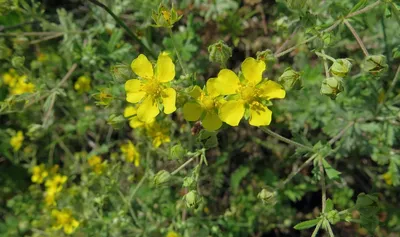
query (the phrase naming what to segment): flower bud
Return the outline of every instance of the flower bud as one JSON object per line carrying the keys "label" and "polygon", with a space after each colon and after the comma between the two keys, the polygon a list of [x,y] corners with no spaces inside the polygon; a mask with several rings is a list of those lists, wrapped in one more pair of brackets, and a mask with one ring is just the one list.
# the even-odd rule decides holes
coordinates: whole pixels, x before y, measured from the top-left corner
{"label": "flower bud", "polygon": [[289,67],[289,68],[286,69],[283,74],[279,77],[278,82],[283,86],[286,91],[290,90],[293,88],[299,90],[297,89],[301,89],[302,85],[302,82],[300,73],[294,70]]}
{"label": "flower bud", "polygon": [[107,124],[112,126],[114,129],[118,129],[122,127],[122,126],[126,120],[125,119],[122,115],[111,114],[108,118],[107,120]]}
{"label": "flower bud", "polygon": [[320,93],[331,97],[331,99],[335,99],[338,94],[344,90],[343,82],[342,78],[338,77],[331,77],[324,79],[324,81],[322,83]]}
{"label": "flower bud", "polygon": [[110,70],[114,80],[117,82],[124,82],[129,79],[132,78],[132,72],[131,68],[127,65],[122,64],[118,64],[113,66],[112,65],[111,70]]}
{"label": "flower bud", "polygon": [[332,210],[327,213],[327,218],[329,222],[333,225],[334,225],[338,222],[340,221],[340,216],[337,210]]}
{"label": "flower bud", "polygon": [[386,63],[386,57],[383,55],[369,55],[371,56],[367,56],[364,61],[363,66],[364,71],[368,72],[375,76],[378,76],[388,68],[388,66]]}
{"label": "flower bud", "polygon": [[221,40],[216,43],[213,44],[208,47],[209,56],[209,60],[212,62],[218,63],[219,64],[224,68],[226,67],[226,63],[228,60],[232,55],[232,49]]}
{"label": "flower bud", "polygon": [[184,196],[184,199],[188,208],[192,208],[196,209],[201,203],[202,202],[202,198],[198,193],[196,190],[193,190],[189,192]]}
{"label": "flower bud", "polygon": [[349,72],[352,66],[352,63],[347,59],[337,59],[329,69],[331,73],[335,76],[340,77],[346,77]]}
{"label": "flower bud", "polygon": [[12,66],[18,69],[18,68],[22,68],[24,66],[25,58],[26,57],[20,56],[14,56],[11,61],[12,62]]}
{"label": "flower bud", "polygon": [[27,134],[30,138],[30,139],[34,140],[40,138],[44,135],[44,129],[42,125],[38,124],[30,124],[28,128]]}
{"label": "flower bud", "polygon": [[275,205],[277,201],[276,197],[277,193],[270,188],[269,187],[261,190],[259,194],[257,196],[263,203],[264,204],[271,205]]}
{"label": "flower bud", "polygon": [[158,172],[154,177],[153,181],[154,185],[159,186],[165,184],[170,180],[171,176],[171,175],[168,171],[164,170],[162,170]]}
{"label": "flower bud", "polygon": [[268,49],[267,50],[256,52],[257,60],[264,61],[267,66],[269,67],[274,63],[276,62],[276,59],[272,51]]}
{"label": "flower bud", "polygon": [[94,99],[95,97],[96,103],[95,101],[96,105],[98,105],[109,106],[114,99],[113,95],[108,91],[110,90],[106,88],[102,88],[98,93],[93,94]]}
{"label": "flower bud", "polygon": [[182,15],[179,16],[175,9],[174,8],[170,9],[167,9],[165,6],[161,5],[160,6],[157,11],[158,12],[153,11],[152,16],[153,19],[155,23],[154,27],[159,27],[172,28],[175,23],[181,19]]}
{"label": "flower bud", "polygon": [[170,150],[170,154],[169,158],[172,160],[181,159],[185,156],[186,152],[186,150],[181,146],[183,145],[177,144],[173,146]]}
{"label": "flower bud", "polygon": [[194,188],[196,185],[196,180],[192,177],[185,177],[183,183],[183,187],[192,188]]}

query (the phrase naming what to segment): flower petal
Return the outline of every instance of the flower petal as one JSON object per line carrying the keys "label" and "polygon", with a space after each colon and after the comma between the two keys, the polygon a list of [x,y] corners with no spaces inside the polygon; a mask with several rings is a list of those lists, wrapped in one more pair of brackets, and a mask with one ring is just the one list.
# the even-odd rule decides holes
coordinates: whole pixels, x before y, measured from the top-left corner
{"label": "flower petal", "polygon": [[256,102],[255,102],[251,105],[250,106],[250,115],[249,124],[255,126],[265,126],[270,124],[272,115],[272,111],[268,109],[269,108],[265,106],[260,103]]}
{"label": "flower petal", "polygon": [[203,92],[201,88],[199,86],[195,85],[195,87],[194,85],[192,89],[191,87],[191,89],[188,93],[192,98],[197,99],[203,94]]}
{"label": "flower petal", "polygon": [[140,80],[136,79],[133,79],[126,81],[125,86],[126,96],[127,96],[126,100],[131,103],[136,103],[140,101],[145,95],[146,94],[145,92],[141,90],[142,83]]}
{"label": "flower petal", "polygon": [[132,71],[142,78],[146,78],[147,79],[152,78],[154,74],[153,72],[153,68],[151,63],[145,55],[141,54],[138,57],[132,61],[131,66]]}
{"label": "flower petal", "polygon": [[183,115],[186,121],[197,121],[200,117],[203,111],[202,107],[197,103],[193,102],[187,102],[183,107]]}
{"label": "flower petal", "polygon": [[214,131],[218,129],[222,126],[222,122],[220,118],[218,116],[214,111],[207,111],[205,116],[202,121],[202,124],[205,129],[209,131]]}
{"label": "flower petal", "polygon": [[[141,127],[145,125],[145,123],[140,120],[139,119],[137,116],[133,117],[131,120],[130,118],[129,125],[132,128],[136,128]],[[151,123],[155,120],[153,119],[150,123]]]}
{"label": "flower petal", "polygon": [[127,106],[124,111],[124,116],[125,118],[132,117],[130,116],[136,115],[137,111],[135,107],[133,106]]}
{"label": "flower petal", "polygon": [[172,88],[166,88],[168,89],[164,89],[162,95],[162,102],[164,106],[164,112],[165,114],[169,114],[173,113],[176,109],[175,102],[176,104],[176,91]]}
{"label": "flower petal", "polygon": [[264,71],[266,68],[264,61],[253,59],[255,58],[249,57],[242,62],[241,69],[243,74],[246,81],[253,84],[253,85],[257,85],[262,79],[262,75]]}
{"label": "flower petal", "polygon": [[155,120],[154,119],[159,113],[160,112],[158,106],[156,102],[152,97],[148,96],[144,99],[144,100],[139,106],[137,113],[138,118],[145,123],[150,123]]}
{"label": "flower petal", "polygon": [[208,95],[209,95],[213,98],[217,97],[218,96],[219,96],[218,90],[216,84],[216,82],[217,78],[210,78],[206,83],[206,88]]}
{"label": "flower petal", "polygon": [[285,98],[286,93],[282,86],[274,81],[268,80],[261,83],[260,82],[259,88],[261,92],[259,95],[260,95],[260,97],[268,99],[281,98]]}
{"label": "flower petal", "polygon": [[161,53],[158,58],[157,62],[156,73],[156,79],[160,82],[168,82],[174,79],[175,75],[175,66],[170,57],[165,53]]}
{"label": "flower petal", "polygon": [[235,101],[231,100],[233,101],[228,101],[225,103],[221,105],[219,112],[219,116],[221,120],[228,124],[232,126],[237,126],[242,118],[244,114],[245,110],[243,101]]}
{"label": "flower petal", "polygon": [[228,69],[222,69],[219,73],[217,79],[212,81],[213,87],[217,89],[218,93],[225,95],[235,94],[238,89],[239,89],[240,83],[238,76],[232,71]]}

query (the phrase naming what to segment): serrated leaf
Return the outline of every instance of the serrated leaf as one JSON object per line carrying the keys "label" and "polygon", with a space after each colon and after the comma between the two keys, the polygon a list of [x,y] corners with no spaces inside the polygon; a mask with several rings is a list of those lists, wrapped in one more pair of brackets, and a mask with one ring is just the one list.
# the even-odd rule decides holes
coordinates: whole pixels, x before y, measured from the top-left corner
{"label": "serrated leaf", "polygon": [[314,219],[298,223],[298,224],[294,226],[294,229],[298,230],[302,230],[310,228],[317,225],[320,221],[320,218],[316,219]]}
{"label": "serrated leaf", "polygon": [[231,187],[234,193],[236,193],[240,184],[240,183],[244,177],[248,174],[250,170],[249,167],[245,166],[242,166],[236,170],[235,171],[231,176],[231,181],[230,179]]}

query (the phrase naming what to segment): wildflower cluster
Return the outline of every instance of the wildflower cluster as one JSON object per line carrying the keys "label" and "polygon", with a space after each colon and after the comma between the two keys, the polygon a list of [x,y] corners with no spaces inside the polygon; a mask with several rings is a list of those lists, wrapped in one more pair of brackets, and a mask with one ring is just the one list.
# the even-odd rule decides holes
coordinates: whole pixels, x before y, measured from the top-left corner
{"label": "wildflower cluster", "polygon": [[[232,126],[237,126],[243,117],[249,119],[249,123],[254,126],[264,126],[269,125],[271,121],[272,113],[268,108],[271,104],[270,99],[281,99],[285,97],[285,90],[277,83],[271,80],[263,79],[263,73],[266,68],[265,62],[249,57],[242,64],[239,76],[229,69],[222,69],[216,78],[212,78],[207,81],[206,86],[202,89],[198,86],[192,87],[188,93],[190,99],[183,105],[183,113],[186,120],[191,121],[196,121],[200,119],[205,129],[210,131],[214,131],[220,128],[224,122]],[[142,79],[129,79],[125,84],[126,96],[126,100],[131,103],[138,103],[138,107],[128,106],[124,112],[124,117],[130,117],[130,127],[135,128],[140,127],[144,124],[154,124],[155,118],[163,108],[165,114],[170,114],[176,110],[176,90],[171,87],[170,81],[172,81],[175,75],[175,67],[169,55],[165,53],[161,53],[158,58],[156,65],[154,69],[150,61],[142,54],[132,61],[131,67],[134,73]]]}
{"label": "wildflower cluster", "polygon": [[31,93],[35,91],[35,86],[33,83],[29,82],[28,83],[28,79],[26,75],[19,75],[14,69],[10,69],[7,73],[2,74],[3,83],[8,86],[10,95],[20,95],[26,93]]}
{"label": "wildflower cluster", "polygon": [[88,158],[88,163],[91,168],[92,168],[95,173],[99,175],[102,174],[105,169],[107,165],[107,161],[103,161],[103,159],[99,156],[95,155]]}

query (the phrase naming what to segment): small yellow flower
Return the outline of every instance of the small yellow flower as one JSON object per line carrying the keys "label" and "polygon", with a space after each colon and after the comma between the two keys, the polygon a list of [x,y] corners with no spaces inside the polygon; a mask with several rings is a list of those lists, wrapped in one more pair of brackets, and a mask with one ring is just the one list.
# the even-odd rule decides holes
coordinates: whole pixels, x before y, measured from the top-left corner
{"label": "small yellow flower", "polygon": [[37,183],[39,184],[43,183],[44,179],[48,176],[48,173],[45,168],[44,164],[40,164],[42,165],[34,166],[33,169],[33,173],[31,179],[33,183]]}
{"label": "small yellow flower", "polygon": [[51,214],[54,219],[55,219],[55,223],[53,224],[53,228],[56,230],[63,228],[64,233],[69,235],[75,232],[76,228],[78,228],[79,224],[80,224],[72,215],[71,211],[65,209],[60,211],[55,209],[56,210],[53,210]]}
{"label": "small yellow flower", "polygon": [[387,185],[393,185],[392,174],[391,172],[386,172],[386,173],[382,175],[382,177]]}
{"label": "small yellow flower", "polygon": [[[124,117],[129,119],[129,126],[132,128],[136,128],[145,126],[145,123],[140,120],[139,119],[136,115],[137,115],[137,108],[136,108],[133,106],[127,106],[124,111]],[[151,123],[154,122],[154,117],[153,120],[149,122]]]}
{"label": "small yellow flower", "polygon": [[14,148],[13,149],[15,152],[19,150],[21,147],[24,140],[24,136],[22,131],[18,131],[15,135],[11,137],[10,141],[10,145]]}
{"label": "small yellow flower", "polygon": [[167,235],[165,236],[168,237],[179,237],[179,234],[174,231],[168,231]]}
{"label": "small yellow flower", "polygon": [[4,84],[10,87],[14,87],[18,80],[18,76],[15,70],[15,69],[10,68],[8,73],[4,73],[2,77],[3,77],[3,80]]}
{"label": "small yellow flower", "polygon": [[170,142],[169,129],[168,127],[162,126],[158,123],[157,122],[153,122],[153,123],[147,125],[146,127],[146,131],[147,135],[153,139],[152,144],[155,148],[158,148],[161,144]]}
{"label": "small yellow flower", "polygon": [[45,202],[47,206],[52,206],[56,204],[55,199],[58,193],[62,191],[63,187],[63,185],[67,180],[67,176],[56,174],[50,179],[48,179],[45,183],[46,188],[45,197]]}
{"label": "small yellow flower", "polygon": [[120,148],[124,156],[126,161],[130,162],[134,162],[134,164],[137,168],[139,166],[140,162],[140,155],[136,148],[131,141],[129,141],[126,143],[121,145]]}
{"label": "small yellow flower", "polygon": [[151,123],[160,111],[159,105],[162,104],[164,109],[164,114],[172,114],[176,109],[175,105],[176,99],[176,91],[167,84],[175,78],[175,66],[173,63],[171,58],[165,53],[161,53],[158,58],[154,74],[152,65],[145,55],[141,54],[131,62],[131,69],[141,78],[128,80],[125,84],[126,96],[126,100],[131,103],[139,103],[137,111],[137,117],[142,121],[146,123]]}
{"label": "small yellow flower", "polygon": [[80,76],[77,80],[74,85],[74,88],[78,93],[82,93],[87,92],[91,90],[91,87],[90,82],[91,84],[91,79],[89,77],[85,76]]}
{"label": "small yellow flower", "polygon": [[220,95],[229,95],[226,102],[222,104],[219,110],[219,116],[221,120],[232,126],[237,126],[242,118],[245,114],[249,116],[249,124],[255,126],[262,126],[269,125],[271,121],[272,111],[262,102],[277,98],[284,98],[286,93],[284,89],[276,82],[269,80],[262,81],[262,75],[266,67],[265,62],[250,57],[245,59],[241,66],[241,70],[243,75],[243,80],[240,80],[238,76],[232,71],[228,69],[224,69],[220,71],[217,78],[211,82]]}
{"label": "small yellow flower", "polygon": [[35,85],[32,83],[27,83],[27,76],[25,75],[18,77],[16,83],[12,86],[10,86],[10,94],[15,95],[20,95],[26,93],[30,93],[34,92],[35,88]]}
{"label": "small yellow flower", "polygon": [[183,110],[184,118],[188,121],[195,121],[200,119],[202,120],[202,124],[206,130],[210,131],[214,131],[218,129],[222,126],[222,122],[218,115],[218,108],[222,102],[222,98],[218,98],[219,94],[214,86],[214,81],[217,79],[213,78],[208,80],[204,90],[197,86],[194,87],[190,94],[194,100],[188,102],[184,105]]}
{"label": "small yellow flower", "polygon": [[102,159],[100,156],[94,155],[96,156],[93,156],[88,159],[88,163],[92,168],[96,174],[102,174],[102,173],[106,166],[106,164]]}

